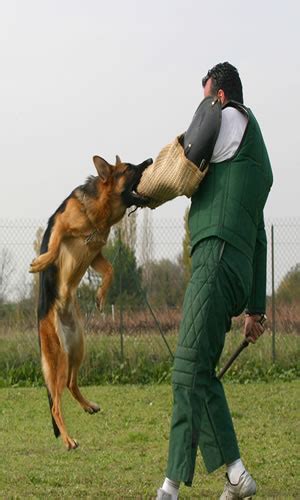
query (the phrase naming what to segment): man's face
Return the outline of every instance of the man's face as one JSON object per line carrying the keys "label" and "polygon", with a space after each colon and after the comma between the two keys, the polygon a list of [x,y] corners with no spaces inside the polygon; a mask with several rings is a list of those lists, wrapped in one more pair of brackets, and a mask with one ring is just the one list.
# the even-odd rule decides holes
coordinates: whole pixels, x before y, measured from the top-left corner
{"label": "man's face", "polygon": [[212,96],[215,97],[213,94],[212,89],[212,80],[213,79],[209,78],[206,83],[203,89],[204,91],[204,97]]}
{"label": "man's face", "polygon": [[212,86],[213,88],[212,82],[212,78],[209,78],[206,83],[203,90],[204,90],[204,97],[206,97],[211,96],[215,98],[217,97],[220,101],[223,106],[225,104],[227,100],[225,96],[224,91],[221,89],[218,90],[217,94],[213,91]]}

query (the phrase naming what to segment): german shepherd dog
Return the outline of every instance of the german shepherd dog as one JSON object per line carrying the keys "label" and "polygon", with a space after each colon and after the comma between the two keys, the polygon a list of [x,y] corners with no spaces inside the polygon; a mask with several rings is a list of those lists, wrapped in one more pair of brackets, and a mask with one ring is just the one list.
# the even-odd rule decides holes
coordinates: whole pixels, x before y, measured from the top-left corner
{"label": "german shepherd dog", "polygon": [[116,165],[111,165],[99,156],[94,156],[93,160],[99,176],[90,176],[84,184],[76,188],[60,206],[49,220],[42,242],[39,256],[31,263],[30,272],[40,272],[40,281],[38,311],[38,326],[42,368],[48,393],[55,437],[61,436],[68,450],[76,448],[78,444],[76,440],[70,437],[65,426],[61,409],[61,395],[66,386],[85,411],[92,414],[101,410],[98,405],[87,400],[80,391],[77,381],[77,375],[84,356],[84,347],[83,326],[76,295],[78,285],[89,266],[102,275],[102,286],[97,290],[96,301],[101,310],[112,278],[112,265],[102,256],[102,248],[106,243],[111,226],[122,218],[127,208],[133,205],[141,207],[147,205],[147,199],[137,194],[135,190],[146,167],[153,162],[150,158],[137,166],[123,162],[116,156]]}

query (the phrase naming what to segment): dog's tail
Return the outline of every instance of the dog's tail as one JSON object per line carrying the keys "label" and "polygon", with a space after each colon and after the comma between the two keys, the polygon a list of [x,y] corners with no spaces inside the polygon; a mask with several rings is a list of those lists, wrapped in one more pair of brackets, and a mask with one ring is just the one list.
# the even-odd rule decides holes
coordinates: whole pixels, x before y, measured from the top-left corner
{"label": "dog's tail", "polygon": [[55,437],[58,438],[60,435],[60,431],[58,427],[52,414],[52,410],[53,402],[50,392],[47,387],[47,391],[50,408],[51,416],[52,420],[52,424]]}

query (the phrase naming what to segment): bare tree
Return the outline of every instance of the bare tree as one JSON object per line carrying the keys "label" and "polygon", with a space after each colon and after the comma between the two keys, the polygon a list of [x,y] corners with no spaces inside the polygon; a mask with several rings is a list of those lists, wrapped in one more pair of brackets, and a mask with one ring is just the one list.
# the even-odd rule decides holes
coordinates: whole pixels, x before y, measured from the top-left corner
{"label": "bare tree", "polygon": [[[44,232],[44,228],[40,226],[39,226],[37,230],[35,235],[35,239],[33,243],[33,248],[37,257],[40,253],[40,249]],[[37,302],[39,285],[39,273],[34,273],[33,276],[32,293],[32,297],[35,303]]]}
{"label": "bare tree", "polygon": [[121,239],[124,244],[131,250],[135,253],[137,238],[137,217],[135,212],[131,213],[127,211],[125,215],[121,220],[115,227],[116,234],[120,234]]}
{"label": "bare tree", "polygon": [[10,283],[12,275],[14,271],[14,265],[13,258],[11,252],[6,248],[2,248],[0,255],[0,303],[4,302],[7,298],[7,294],[9,293],[10,289]]}
{"label": "bare tree", "polygon": [[148,290],[151,286],[151,267],[150,265],[153,260],[153,226],[152,213],[150,209],[147,208],[143,210],[142,240],[141,245],[141,260],[143,271],[143,282]]}
{"label": "bare tree", "polygon": [[44,232],[44,228],[40,226],[39,226],[36,232],[35,239],[33,245],[34,250],[37,256],[40,254],[40,249]]}

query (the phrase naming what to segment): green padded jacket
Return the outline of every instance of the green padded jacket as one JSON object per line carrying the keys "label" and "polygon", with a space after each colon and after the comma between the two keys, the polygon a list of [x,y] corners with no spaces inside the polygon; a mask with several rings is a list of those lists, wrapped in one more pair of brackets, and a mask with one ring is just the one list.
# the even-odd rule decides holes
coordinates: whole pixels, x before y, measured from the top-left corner
{"label": "green padded jacket", "polygon": [[216,236],[228,242],[238,249],[253,262],[253,274],[252,289],[247,308],[252,313],[265,313],[266,279],[266,252],[267,242],[264,226],[263,211],[273,180],[272,171],[266,147],[258,124],[251,110],[238,103],[227,103],[236,107],[248,117],[248,123],[241,143],[237,151],[232,158],[219,163],[211,163],[206,176],[193,196],[189,216],[189,227],[191,239],[192,252],[199,241],[211,236]]}

